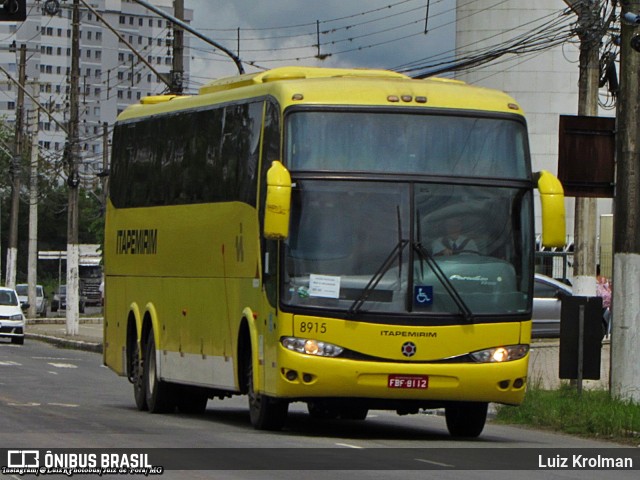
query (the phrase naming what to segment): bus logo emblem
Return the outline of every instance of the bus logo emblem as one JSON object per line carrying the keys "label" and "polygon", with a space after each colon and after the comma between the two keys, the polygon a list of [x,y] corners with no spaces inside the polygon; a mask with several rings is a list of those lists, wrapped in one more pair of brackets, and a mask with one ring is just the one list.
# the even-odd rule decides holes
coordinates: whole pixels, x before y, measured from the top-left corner
{"label": "bus logo emblem", "polygon": [[415,355],[417,349],[416,345],[412,342],[405,342],[402,346],[401,350],[403,355],[407,357],[411,357]]}

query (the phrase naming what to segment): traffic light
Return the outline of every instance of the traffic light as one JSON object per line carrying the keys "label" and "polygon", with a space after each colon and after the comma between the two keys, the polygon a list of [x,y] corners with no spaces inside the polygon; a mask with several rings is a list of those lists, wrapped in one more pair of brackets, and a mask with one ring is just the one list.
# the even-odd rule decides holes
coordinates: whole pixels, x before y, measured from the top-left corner
{"label": "traffic light", "polygon": [[20,22],[26,20],[26,0],[0,0],[0,22]]}

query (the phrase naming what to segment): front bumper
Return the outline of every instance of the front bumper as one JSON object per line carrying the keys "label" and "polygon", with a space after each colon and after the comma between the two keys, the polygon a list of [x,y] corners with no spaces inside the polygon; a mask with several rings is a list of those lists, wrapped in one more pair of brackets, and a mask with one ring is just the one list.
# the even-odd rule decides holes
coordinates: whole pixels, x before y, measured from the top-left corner
{"label": "front bumper", "polygon": [[[501,363],[441,363],[366,361],[310,356],[279,348],[276,390],[268,393],[274,396],[295,399],[324,398],[362,398],[396,400],[410,400],[442,402],[456,401],[494,402],[514,405],[522,402],[526,388],[529,354],[518,360]],[[423,389],[389,388],[389,375],[396,376],[427,376],[429,386]]]}
{"label": "front bumper", "polygon": [[15,337],[24,337],[24,328],[25,324],[23,320],[14,320],[0,319],[0,337],[10,338]]}

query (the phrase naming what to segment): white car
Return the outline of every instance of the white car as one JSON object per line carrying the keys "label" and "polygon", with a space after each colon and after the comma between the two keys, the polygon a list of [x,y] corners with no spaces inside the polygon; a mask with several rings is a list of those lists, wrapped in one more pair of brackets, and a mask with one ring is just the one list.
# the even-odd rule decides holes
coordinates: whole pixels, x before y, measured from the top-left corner
{"label": "white car", "polygon": [[8,288],[0,287],[0,337],[10,338],[12,343],[22,345],[24,342],[25,318],[23,314],[18,296],[15,290]]}
{"label": "white car", "polygon": [[[48,303],[47,298],[44,293],[43,285],[36,285],[36,314],[42,317],[46,317]],[[16,287],[16,292],[18,295],[21,304],[28,304],[28,284],[17,284]]]}

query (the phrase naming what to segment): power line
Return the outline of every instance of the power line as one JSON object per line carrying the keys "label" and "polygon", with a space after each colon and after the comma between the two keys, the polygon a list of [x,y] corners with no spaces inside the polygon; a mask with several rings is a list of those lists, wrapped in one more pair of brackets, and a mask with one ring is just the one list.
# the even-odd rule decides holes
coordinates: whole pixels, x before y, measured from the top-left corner
{"label": "power line", "polygon": [[[575,21],[566,22],[565,16],[569,12],[565,9],[560,14],[554,12],[552,19],[543,24],[538,25],[501,43],[474,50],[464,55],[457,55],[453,58],[449,57],[442,60],[437,60],[448,53],[459,52],[467,46],[439,54],[430,58],[419,60],[393,69],[419,78],[454,71],[472,68],[494,61],[508,54],[520,55],[549,49],[567,42],[575,36]],[[473,44],[482,43],[506,32],[502,31]],[[551,16],[548,15],[527,23],[526,25],[537,23]],[[507,31],[521,30],[521,25]]]}

